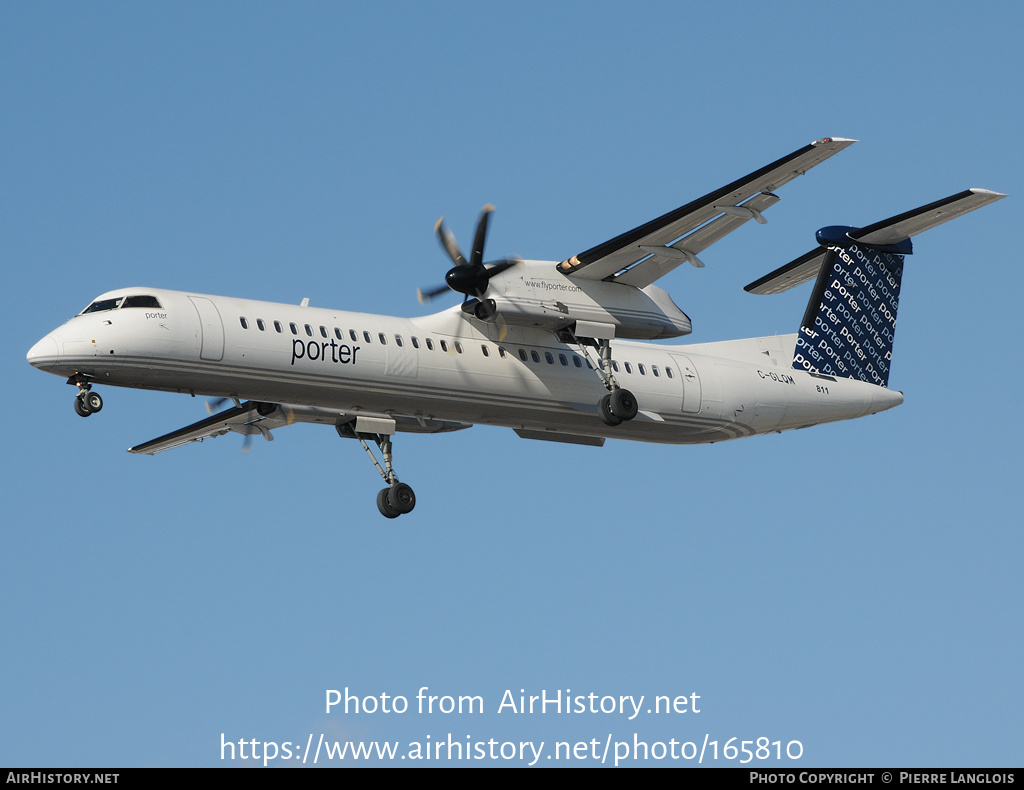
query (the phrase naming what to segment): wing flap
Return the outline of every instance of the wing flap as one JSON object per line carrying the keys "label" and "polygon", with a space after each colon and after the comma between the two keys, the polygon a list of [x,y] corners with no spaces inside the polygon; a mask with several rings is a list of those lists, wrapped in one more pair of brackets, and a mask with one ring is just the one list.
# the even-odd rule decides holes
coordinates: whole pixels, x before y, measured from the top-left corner
{"label": "wing flap", "polygon": [[747,204],[758,211],[779,199],[771,193],[779,187],[852,144],[854,140],[839,138],[824,138],[811,144],[703,197],[557,264],[558,270],[564,274],[599,280],[607,278],[647,258],[651,254],[640,247],[669,246],[686,235],[717,218],[726,220],[709,232],[701,250],[755,215],[730,214],[728,210],[739,207],[754,197],[760,202]]}
{"label": "wing flap", "polygon": [[[710,222],[706,223],[670,246],[657,248],[657,252],[652,253],[651,257],[612,277],[612,281],[642,288],[647,286],[685,261],[694,262],[691,257],[709,247],[770,206],[780,200],[776,195],[769,193],[761,193],[738,207],[747,209],[753,212],[748,216],[732,213],[722,213]],[[676,250],[683,253],[682,258],[675,254]],[[702,265],[698,260],[696,265]]]}

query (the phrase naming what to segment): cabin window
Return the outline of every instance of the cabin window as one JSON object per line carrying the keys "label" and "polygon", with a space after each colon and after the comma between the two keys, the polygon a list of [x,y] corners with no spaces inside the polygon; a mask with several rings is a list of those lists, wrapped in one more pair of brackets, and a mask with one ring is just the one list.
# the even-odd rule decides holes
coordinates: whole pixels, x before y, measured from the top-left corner
{"label": "cabin window", "polygon": [[579,356],[575,355],[573,357],[573,361],[574,365],[578,368],[581,368],[582,366],[581,358]]}
{"label": "cabin window", "polygon": [[481,345],[481,349],[484,357],[489,357],[489,353],[488,349],[486,345]]}
{"label": "cabin window", "polygon": [[448,350],[448,345],[446,340],[442,339],[441,341],[440,339],[440,347],[442,351],[447,352]]}
{"label": "cabin window", "polygon": [[498,348],[499,356],[500,358],[504,359],[506,356],[506,351],[504,347],[499,346]]}
{"label": "cabin window", "polygon": [[307,324],[303,326],[308,337],[313,337],[314,334],[311,325]]}
{"label": "cabin window", "polygon": [[379,331],[378,336],[379,340],[382,345],[386,345],[387,343],[386,337],[384,333]]}
{"label": "cabin window", "polygon": [[161,308],[161,305],[155,296],[147,295],[126,296],[120,308]]}
{"label": "cabin window", "polygon": [[329,334],[326,328],[322,325],[319,327],[320,331],[323,338],[328,338]]}
{"label": "cabin window", "polygon": [[281,333],[282,333],[283,330],[282,325],[278,320],[273,321],[276,332]]}
{"label": "cabin window", "polygon": [[540,361],[539,353],[535,350],[531,350],[530,354],[532,359],[535,363],[539,363]]}
{"label": "cabin window", "polygon": [[292,321],[289,325],[289,326],[293,335],[298,335],[297,325],[293,322]]}
{"label": "cabin window", "polygon": [[372,341],[370,333],[364,329],[363,333],[364,341],[367,343],[371,343]]}
{"label": "cabin window", "polygon": [[396,334],[395,337],[395,342],[398,347],[403,347],[404,344],[401,335]]}
{"label": "cabin window", "polygon": [[243,329],[247,329],[248,325],[247,321],[245,317],[240,317],[240,323]]}
{"label": "cabin window", "polygon": [[630,374],[632,373],[632,369],[631,364],[632,363],[626,362],[624,364],[625,371]]}
{"label": "cabin window", "polygon": [[337,327],[335,327],[335,335],[338,340],[342,340],[344,339],[344,335],[341,329]]}
{"label": "cabin window", "polygon": [[433,350],[433,343],[432,339],[428,337],[429,338],[425,338],[425,343],[427,350]]}
{"label": "cabin window", "polygon": [[639,373],[642,375],[646,375],[646,370],[644,364],[640,363],[638,366]]}
{"label": "cabin window", "polygon": [[527,354],[525,350],[521,348],[519,350],[518,348],[518,353],[522,361],[525,362],[527,361]]}
{"label": "cabin window", "polygon": [[544,356],[548,364],[554,364],[554,359],[551,353],[549,352],[545,352]]}
{"label": "cabin window", "polygon": [[659,369],[657,365],[652,365],[652,372],[655,377],[660,377],[660,374]]}
{"label": "cabin window", "polygon": [[457,353],[462,354],[463,352],[463,348],[462,344],[458,341],[455,341],[454,345],[457,352]]}
{"label": "cabin window", "polygon": [[266,326],[265,325],[264,321],[260,318],[261,319],[257,319],[257,327],[258,327],[260,331],[265,331]]}
{"label": "cabin window", "polygon": [[419,342],[417,337],[415,336],[411,336],[411,341],[413,348],[418,349],[419,349]]}
{"label": "cabin window", "polygon": [[671,367],[666,367],[666,374],[670,379],[674,378],[674,376],[673,371]]}
{"label": "cabin window", "polygon": [[354,342],[358,342],[358,336],[357,332],[353,329],[350,329],[349,332],[350,339]]}
{"label": "cabin window", "polygon": [[617,361],[613,360],[612,361],[612,367],[614,372],[619,372],[619,367]]}

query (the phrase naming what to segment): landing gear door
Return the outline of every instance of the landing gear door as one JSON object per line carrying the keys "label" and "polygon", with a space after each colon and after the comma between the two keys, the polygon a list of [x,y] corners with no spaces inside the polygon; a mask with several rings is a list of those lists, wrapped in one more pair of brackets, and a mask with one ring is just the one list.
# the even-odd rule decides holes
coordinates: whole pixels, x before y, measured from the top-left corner
{"label": "landing gear door", "polygon": [[688,357],[674,353],[670,355],[674,362],[682,383],[683,392],[682,413],[699,413],[701,408],[702,388],[696,368]]}
{"label": "landing gear door", "polygon": [[220,314],[213,302],[203,297],[195,296],[189,296],[199,315],[201,330],[201,346],[200,357],[205,360],[219,361],[223,358],[224,342],[224,330]]}

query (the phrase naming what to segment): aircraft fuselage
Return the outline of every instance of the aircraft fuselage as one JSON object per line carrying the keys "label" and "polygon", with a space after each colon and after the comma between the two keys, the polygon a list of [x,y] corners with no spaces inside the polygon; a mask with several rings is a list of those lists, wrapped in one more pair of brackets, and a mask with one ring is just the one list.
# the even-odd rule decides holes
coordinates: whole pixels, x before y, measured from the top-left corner
{"label": "aircraft fuselage", "polygon": [[437,314],[411,319],[147,288],[134,288],[105,293],[97,302],[135,293],[155,297],[160,307],[124,307],[82,313],[49,334],[33,347],[27,357],[35,367],[63,377],[85,376],[91,383],[322,408],[346,415],[413,417],[425,423],[435,420],[503,426],[525,431],[528,437],[573,441],[572,437],[615,438],[674,444],[705,443],[859,417],[901,404],[901,393],[859,381],[792,369],[795,335],[674,346],[619,340],[613,342],[617,380],[635,394],[640,411],[636,419],[613,427],[603,423],[594,406],[606,389],[577,347],[559,342],[550,331],[521,326],[502,327],[466,318],[457,307]]}

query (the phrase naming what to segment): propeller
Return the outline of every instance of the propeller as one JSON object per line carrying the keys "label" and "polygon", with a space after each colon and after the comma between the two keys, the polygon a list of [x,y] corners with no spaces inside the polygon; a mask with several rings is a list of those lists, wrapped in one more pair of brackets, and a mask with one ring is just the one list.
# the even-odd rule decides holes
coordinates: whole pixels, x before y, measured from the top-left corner
{"label": "propeller", "polygon": [[[426,291],[418,290],[418,297],[421,302],[425,302],[450,290],[464,294],[464,303],[471,297],[482,301],[487,290],[490,278],[521,262],[520,258],[507,258],[487,263],[483,263],[483,252],[490,215],[494,210],[494,205],[488,204],[483,207],[477,226],[468,262],[462,253],[452,233],[445,224],[442,216],[435,225],[435,231],[442,246],[454,264],[445,277],[445,284]],[[493,317],[493,305],[490,309],[484,308],[483,313]]]}

